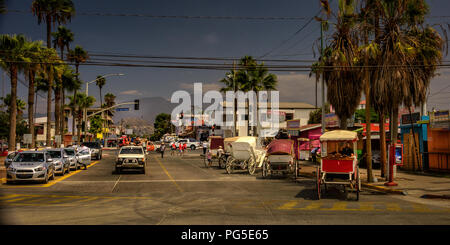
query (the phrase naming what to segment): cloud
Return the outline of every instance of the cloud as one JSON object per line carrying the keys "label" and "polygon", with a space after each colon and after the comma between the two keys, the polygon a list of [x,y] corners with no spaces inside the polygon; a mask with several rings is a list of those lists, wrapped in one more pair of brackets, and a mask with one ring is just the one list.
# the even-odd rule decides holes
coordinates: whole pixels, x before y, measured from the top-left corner
{"label": "cloud", "polygon": [[142,95],[143,93],[137,90],[126,90],[128,91],[123,91],[118,94],[122,95]]}
{"label": "cloud", "polygon": [[[216,83],[202,83],[202,90],[203,92],[210,91],[221,91],[219,90],[223,87],[220,84]],[[192,93],[194,88],[194,83],[181,83],[180,86],[180,88],[189,92],[190,93]]]}

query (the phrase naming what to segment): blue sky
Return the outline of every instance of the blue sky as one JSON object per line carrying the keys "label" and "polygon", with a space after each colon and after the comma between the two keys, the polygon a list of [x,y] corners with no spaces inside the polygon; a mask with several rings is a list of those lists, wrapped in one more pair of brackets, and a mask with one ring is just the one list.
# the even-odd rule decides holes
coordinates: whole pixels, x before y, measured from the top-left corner
{"label": "blue sky", "polygon": [[[75,33],[75,40],[71,47],[79,45],[90,52],[172,56],[221,57],[240,57],[247,55],[258,57],[276,47],[299,29],[308,20],[277,20],[273,21],[251,20],[157,19],[141,17],[78,16],[74,17],[71,23],[65,25]],[[130,0],[126,1],[116,0],[75,0],[76,11],[80,13],[89,12],[162,15],[217,16],[279,17],[311,17],[319,11],[319,0],[300,1],[296,0],[239,0],[216,1],[206,0],[174,0],[148,1]],[[210,89],[220,88],[219,80],[224,77],[226,71],[189,70],[173,69],[80,66],[81,80],[88,81],[95,79],[97,75],[120,72],[127,75],[120,77],[109,77],[102,93],[110,92],[117,95],[117,102],[139,98],[159,96],[168,99],[174,91],[181,89],[191,89],[193,82],[202,82]],[[266,58],[273,59],[313,59],[311,46],[320,37],[319,24],[314,21],[301,32]],[[288,73],[274,72],[279,77],[279,88],[282,101],[298,101],[314,104],[314,79],[308,78],[308,73]],[[0,17],[0,33],[22,33],[34,40],[45,40],[46,30],[45,25],[38,25],[36,18],[30,13],[8,13]],[[446,70],[441,70],[442,75],[432,80],[431,94],[436,93],[429,102],[429,110],[433,107],[448,109],[450,93],[441,92],[448,84],[450,73]],[[430,0],[431,16],[449,15],[450,1],[442,0]],[[30,11],[32,0],[7,0],[7,9]],[[9,93],[9,79],[0,74],[5,92]],[[99,100],[98,88],[91,85],[88,92]],[[450,18],[434,18],[429,20],[434,23],[448,23]],[[25,100],[27,91],[23,85],[19,85],[19,95]],[[45,112],[45,106],[39,106],[38,112]],[[278,56],[287,54],[302,54],[297,56]],[[39,103],[43,105],[43,99]]]}

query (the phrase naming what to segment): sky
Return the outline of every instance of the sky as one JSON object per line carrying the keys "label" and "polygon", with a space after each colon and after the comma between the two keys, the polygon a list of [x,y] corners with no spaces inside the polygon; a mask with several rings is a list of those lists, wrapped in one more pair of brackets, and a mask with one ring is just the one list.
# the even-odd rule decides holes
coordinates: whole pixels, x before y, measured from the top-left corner
{"label": "sky", "polygon": [[[131,0],[74,0],[76,12],[83,13],[141,14],[146,15],[219,16],[260,17],[305,17],[305,19],[285,20],[189,19],[169,19],[123,16],[96,16],[76,15],[66,26],[74,32],[75,40],[70,46],[80,45],[90,53],[113,53],[155,56],[229,57],[238,58],[247,55],[259,57],[276,48],[266,59],[283,59],[312,60],[318,58],[313,56],[312,46],[320,37],[319,22],[313,21],[297,34],[292,36],[311,18],[320,10],[319,0],[231,0],[223,1],[201,0],[161,0],[157,1]],[[97,76],[113,73],[122,73],[126,75],[108,77],[102,94],[111,93],[116,94],[118,102],[150,97],[162,97],[168,100],[176,90],[191,90],[194,82],[201,82],[206,89],[218,89],[222,86],[219,82],[225,75],[226,71],[182,69],[89,66],[80,66],[80,78],[84,81],[94,80]],[[272,72],[277,75],[281,101],[288,102],[294,101],[315,104],[315,78],[310,78],[307,72]],[[46,40],[46,24],[38,25],[36,17],[29,12],[0,14],[0,34],[24,34],[32,40]],[[450,109],[450,69],[439,70],[440,75],[434,78],[431,83],[428,109]],[[449,14],[450,0],[429,0],[430,16],[445,16]],[[7,0],[7,9],[13,10],[30,11],[32,0]],[[2,95],[10,92],[9,78],[0,73]],[[449,23],[450,17],[432,17],[429,22],[444,24]],[[95,84],[89,85],[89,93],[99,101],[99,91]],[[20,97],[26,101],[27,88],[19,83],[18,92]],[[42,113],[46,111],[43,98],[39,97],[37,113]],[[319,85],[319,107],[321,102]],[[334,0],[331,5],[336,5]]]}

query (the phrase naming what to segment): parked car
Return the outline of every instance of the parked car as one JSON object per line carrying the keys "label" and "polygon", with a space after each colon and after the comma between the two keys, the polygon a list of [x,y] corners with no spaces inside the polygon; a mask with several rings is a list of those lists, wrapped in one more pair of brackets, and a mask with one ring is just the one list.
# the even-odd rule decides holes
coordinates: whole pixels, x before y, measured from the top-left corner
{"label": "parked car", "polygon": [[68,158],[67,160],[69,161],[69,166],[70,170],[76,170],[80,168],[79,164],[77,160],[76,154],[76,150],[73,148],[64,148],[64,151]]}
{"label": "parked car", "polygon": [[4,162],[5,168],[8,168],[9,164],[10,165],[14,158],[18,153],[18,151],[14,151],[14,152],[7,153],[9,154],[7,155]]}
{"label": "parked car", "polygon": [[91,158],[95,157],[96,160],[98,160],[102,159],[102,147],[100,143],[98,142],[84,142],[80,145],[90,148],[91,152]]}
{"label": "parked car", "polygon": [[63,148],[59,148],[55,149],[45,149],[45,152],[47,152],[53,160],[54,162],[55,173],[58,174],[63,175],[66,173],[70,173],[70,164],[68,160],[68,156],[65,153]]}
{"label": "parked car", "polygon": [[55,175],[54,160],[48,152],[42,151],[24,151],[18,153],[10,164],[7,169],[7,183],[11,183],[21,181],[37,181],[45,183],[48,183],[48,180],[53,180]]}
{"label": "parked car", "polygon": [[194,150],[197,148],[200,148],[201,146],[200,141],[199,141],[195,139],[190,138],[186,139],[182,139],[178,140],[176,144],[179,149],[180,144],[187,144],[187,148],[191,148],[189,149]]}
{"label": "parked car", "polygon": [[91,151],[90,149],[86,147],[85,149],[81,148],[80,147],[76,154],[76,158],[79,166],[81,167],[81,165],[86,166],[90,165],[91,163]]}
{"label": "parked car", "polygon": [[116,168],[115,166],[116,173],[120,174],[124,169],[132,169],[136,170],[137,169],[141,170],[142,173],[145,174],[146,156],[146,155],[142,146],[126,146],[121,148],[117,157],[116,162]]}

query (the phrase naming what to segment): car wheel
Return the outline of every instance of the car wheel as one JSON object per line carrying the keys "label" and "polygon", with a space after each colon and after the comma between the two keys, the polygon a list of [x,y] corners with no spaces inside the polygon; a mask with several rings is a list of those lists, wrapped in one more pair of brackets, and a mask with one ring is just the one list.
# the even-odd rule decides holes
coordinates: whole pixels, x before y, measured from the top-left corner
{"label": "car wheel", "polygon": [[143,172],[141,173],[145,175],[146,172],[145,167],[144,167],[141,172]]}
{"label": "car wheel", "polygon": [[70,166],[70,164],[67,168],[67,172],[69,175],[71,171]]}
{"label": "car wheel", "polygon": [[121,172],[119,168],[116,168],[115,170],[116,174],[121,174]]}
{"label": "car wheel", "polygon": [[43,184],[47,184],[49,179],[48,173],[47,173],[44,180],[42,182]]}
{"label": "car wheel", "polygon": [[61,176],[64,176],[65,174],[64,166],[62,170]]}
{"label": "car wheel", "polygon": [[190,149],[191,147],[191,150],[195,150],[196,149],[195,145],[191,145]]}

